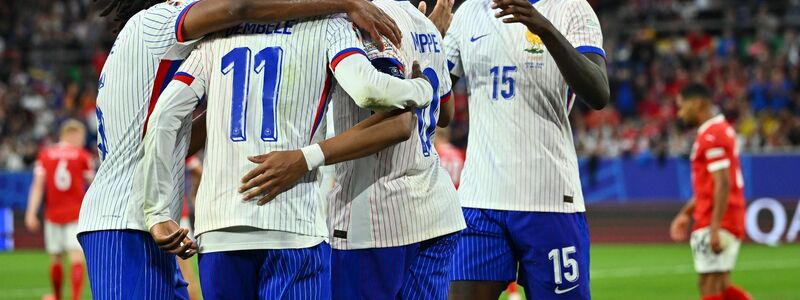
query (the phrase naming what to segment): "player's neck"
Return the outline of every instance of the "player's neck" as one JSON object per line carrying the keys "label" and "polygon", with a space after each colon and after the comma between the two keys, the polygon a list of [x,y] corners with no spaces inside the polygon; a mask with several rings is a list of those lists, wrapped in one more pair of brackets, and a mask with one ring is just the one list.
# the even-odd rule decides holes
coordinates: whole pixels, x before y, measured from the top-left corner
{"label": "player's neck", "polygon": [[698,112],[698,126],[701,126],[714,117],[714,115],[709,108],[700,112]]}

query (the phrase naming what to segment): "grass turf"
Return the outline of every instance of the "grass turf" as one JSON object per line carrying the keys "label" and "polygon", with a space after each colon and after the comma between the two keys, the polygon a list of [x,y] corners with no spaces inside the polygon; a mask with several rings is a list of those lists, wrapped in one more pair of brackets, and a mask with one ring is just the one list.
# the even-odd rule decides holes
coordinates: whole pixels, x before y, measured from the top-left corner
{"label": "grass turf", "polygon": [[[696,289],[696,277],[693,270],[688,245],[594,245],[592,249],[591,272],[593,299],[647,299],[651,300],[664,299],[699,299]],[[748,244],[742,247],[737,266],[733,276],[734,282],[751,292],[756,299],[781,300],[800,299],[800,289],[797,285],[800,278],[800,245],[785,245],[778,247],[770,247]],[[49,259],[43,251],[18,251],[10,253],[0,253],[0,299],[40,299],[45,294],[50,293],[48,271]],[[65,276],[64,295],[70,295],[69,279]],[[87,285],[83,294],[83,299],[91,299]]]}

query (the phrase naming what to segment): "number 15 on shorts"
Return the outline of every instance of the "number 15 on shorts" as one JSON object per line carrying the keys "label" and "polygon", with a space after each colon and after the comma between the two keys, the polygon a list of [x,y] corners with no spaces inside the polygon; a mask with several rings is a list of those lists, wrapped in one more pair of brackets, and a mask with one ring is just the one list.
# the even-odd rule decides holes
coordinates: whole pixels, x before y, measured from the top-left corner
{"label": "number 15 on shorts", "polygon": [[553,262],[553,268],[555,284],[560,285],[565,278],[568,282],[576,282],[579,278],[579,271],[578,262],[573,258],[571,256],[576,253],[576,246],[570,246],[568,247],[552,249],[548,254],[548,258]]}

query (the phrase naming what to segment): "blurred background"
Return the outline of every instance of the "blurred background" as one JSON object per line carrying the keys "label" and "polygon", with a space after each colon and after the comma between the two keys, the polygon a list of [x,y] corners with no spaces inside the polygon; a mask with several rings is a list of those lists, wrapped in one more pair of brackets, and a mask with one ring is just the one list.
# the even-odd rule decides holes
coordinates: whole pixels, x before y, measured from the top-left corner
{"label": "blurred background", "polygon": [[[800,299],[800,289],[791,286],[800,276],[800,247],[794,246],[800,227],[800,36],[800,0],[779,1],[701,0],[639,0],[617,1],[589,0],[602,22],[613,103],[601,111],[592,111],[582,104],[575,105],[571,115],[593,243],[592,274],[596,299],[697,299],[688,245],[670,243],[668,235],[669,222],[691,193],[688,154],[696,131],[677,122],[675,99],[682,87],[689,82],[703,82],[714,90],[714,102],[738,130],[748,210],[747,219],[748,244],[743,248],[738,269],[733,277],[760,299]],[[68,118],[80,119],[90,129],[86,149],[97,154],[95,104],[98,76],[115,36],[108,21],[98,17],[89,0],[3,0],[0,4],[0,299],[37,299],[48,291],[47,262],[41,233],[29,233],[22,224],[34,161],[40,148],[57,142],[59,125]],[[454,86],[457,114],[450,130],[450,144],[464,150],[468,142],[469,121],[468,95],[463,81]]]}

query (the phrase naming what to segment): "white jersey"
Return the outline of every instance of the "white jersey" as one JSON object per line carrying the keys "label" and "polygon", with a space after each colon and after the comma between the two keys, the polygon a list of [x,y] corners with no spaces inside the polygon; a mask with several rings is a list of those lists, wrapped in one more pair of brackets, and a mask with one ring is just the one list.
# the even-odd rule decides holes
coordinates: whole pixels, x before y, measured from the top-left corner
{"label": "white jersey", "polygon": [[[95,178],[84,198],[79,219],[80,232],[103,230],[132,229],[146,231],[142,212],[143,198],[135,196],[133,180],[135,168],[142,156],[142,140],[147,121],[158,97],[191,49],[191,42],[183,43],[180,30],[185,12],[192,6],[186,2],[173,1],[155,5],[134,15],[120,32],[110,52],[99,79],[96,111],[98,120],[98,147],[102,162]],[[184,164],[173,166],[171,172],[176,176],[183,176]],[[178,199],[183,197],[183,185],[172,190],[172,196]],[[188,140],[191,126],[184,126],[180,133],[181,139]],[[184,144],[174,152],[175,157],[185,156],[186,149]],[[180,218],[180,206],[176,206],[175,221]]]}
{"label": "white jersey", "polygon": [[[539,37],[520,24],[506,24],[496,18],[490,0],[469,0],[462,5],[455,15],[445,40],[452,75],[467,78],[469,94],[470,128],[466,160],[459,189],[459,196],[464,207],[519,211],[561,212],[568,213],[585,211],[578,169],[578,163],[568,116],[576,97],[570,90],[550,53]],[[606,55],[602,49],[602,33],[597,17],[586,0],[545,0],[536,2],[532,5],[554,25],[579,52]]]}
{"label": "white jersey", "polygon": [[149,227],[168,218],[170,188],[180,184],[164,168],[180,162],[166,155],[176,147],[174,135],[181,120],[190,113],[203,97],[207,98],[207,137],[204,161],[204,172],[196,198],[195,213],[195,228],[198,236],[211,231],[244,227],[259,230],[279,231],[317,237],[327,237],[325,199],[320,197],[316,171],[309,172],[294,186],[263,206],[257,206],[256,201],[244,202],[238,190],[243,176],[257,166],[248,157],[276,151],[298,149],[321,140],[325,133],[324,116],[334,79],[353,78],[359,80],[349,92],[358,95],[359,103],[385,101],[391,106],[410,102],[421,103],[410,99],[430,99],[433,91],[425,80],[401,80],[378,72],[369,64],[352,24],[340,15],[326,18],[261,24],[244,24],[207,37],[187,59],[165,91],[154,111],[145,140],[145,156],[140,166],[145,196],[146,223]]}
{"label": "white jersey", "polygon": [[[410,3],[385,0],[377,0],[372,2],[394,19],[403,34],[402,48],[379,53],[371,43],[366,46],[372,63],[387,72],[404,77],[409,75],[412,61],[418,61],[437,92],[429,107],[416,109],[416,126],[410,139],[367,157],[335,165],[336,173],[335,186],[329,195],[331,247],[338,249],[358,249],[402,246],[426,240],[458,231],[466,227],[455,189],[446,171],[440,167],[438,154],[433,146],[433,142],[441,101],[446,101],[450,97],[451,83],[441,36],[434,25]],[[370,116],[372,111],[359,108],[341,88],[335,88],[332,103],[335,131],[337,136]]]}

